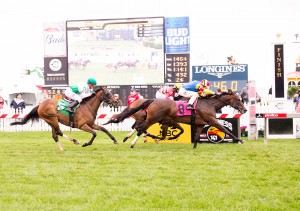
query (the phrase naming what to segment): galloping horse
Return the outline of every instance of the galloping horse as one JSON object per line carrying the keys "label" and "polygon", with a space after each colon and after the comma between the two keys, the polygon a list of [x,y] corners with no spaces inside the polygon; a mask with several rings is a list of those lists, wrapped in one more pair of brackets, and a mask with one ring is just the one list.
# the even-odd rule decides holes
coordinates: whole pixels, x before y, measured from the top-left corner
{"label": "galloping horse", "polygon": [[88,59],[87,60],[77,59],[79,60],[69,61],[68,66],[69,64],[69,69],[73,69],[73,68],[85,70],[86,66],[90,63],[92,62]]}
{"label": "galloping horse", "polygon": [[140,61],[137,59],[133,61],[121,61],[118,63],[119,67],[123,66],[127,66],[129,68],[127,69],[132,69],[136,68],[137,65]]}
{"label": "galloping horse", "polygon": [[[102,125],[106,125],[110,123],[117,123],[121,122],[126,118],[128,117],[127,113],[132,109],[138,106],[147,101],[147,106],[145,106],[146,109],[142,109],[131,115],[131,117],[135,119],[135,123],[132,126],[133,131],[132,131],[128,134],[126,136],[123,140],[123,142],[126,142],[128,138],[130,138],[137,130],[137,126],[146,120],[147,113],[147,107],[153,102],[152,100],[148,101],[148,99],[139,99],[135,101],[130,105],[131,106],[125,108],[121,113],[116,115],[107,122]],[[159,140],[164,140],[167,134],[167,131],[168,127],[172,127],[174,129],[179,129],[179,133],[173,136],[168,138],[170,140],[178,138],[184,131],[184,130],[178,123],[171,125],[164,124],[160,123],[162,124],[161,129],[162,127],[162,136],[155,136],[151,134],[147,133],[149,134],[143,133],[142,136],[143,134],[144,143],[147,142],[147,136],[152,137],[155,141],[157,144]],[[131,143],[131,148],[133,148],[138,140],[139,136],[137,135]],[[180,99],[186,100],[186,98],[182,98]]]}
{"label": "galloping horse", "polygon": [[[137,130],[136,131],[136,126],[141,122],[145,120],[146,116],[147,115],[146,110],[140,110],[132,115],[131,117],[135,119],[135,121],[133,125],[132,126],[133,131],[132,131],[128,134],[126,136],[123,140],[123,142],[126,142],[128,138],[130,138]],[[130,105],[130,106],[126,108],[119,114],[114,117],[115,119],[119,119],[123,117],[121,116],[128,111],[128,109],[136,107],[140,105],[144,102],[148,100],[149,99],[139,99],[135,101]],[[146,134],[143,134],[144,142],[147,142],[147,139]],[[132,143],[132,144],[136,142],[139,137],[137,135],[136,137]],[[119,120],[118,120],[119,122],[121,121]]]}
{"label": "galloping horse", "polygon": [[231,106],[243,114],[247,111],[239,96],[235,94],[232,90],[228,90],[228,92],[224,92],[219,95],[213,95],[206,98],[201,98],[197,103],[195,111],[195,118],[193,123],[191,116],[178,116],[178,111],[175,101],[161,99],[151,100],[146,101],[139,106],[128,111],[127,114],[123,115],[123,119],[129,116],[142,109],[148,108],[147,116],[146,120],[137,126],[138,134],[136,135],[140,136],[143,132],[153,137],[145,131],[152,125],[157,122],[161,123],[164,125],[173,125],[178,123],[183,123],[191,125],[197,127],[194,144],[195,149],[202,130],[205,125],[213,126],[217,128],[232,137],[234,141],[238,141],[240,143],[246,142],[240,139],[235,136],[228,130],[219,123],[216,118],[216,111],[222,108],[227,105]]}
{"label": "galloping horse", "polygon": [[[110,123],[117,123],[122,121],[129,116],[124,117],[128,112],[129,110],[138,106],[139,106],[146,101],[151,102],[153,101],[148,101],[148,99],[139,99],[135,101],[130,105],[131,106],[125,108],[121,113],[116,115],[107,122],[102,125],[106,125]],[[131,117],[135,119],[135,121],[132,127],[133,130],[128,134],[126,136],[123,140],[123,142],[126,142],[128,138],[130,138],[137,130],[137,126],[142,123],[146,119],[147,113],[146,109],[142,109],[131,115]],[[167,133],[168,125],[162,125],[162,137],[159,137],[148,134],[148,136],[153,137],[157,144],[159,139],[160,140],[164,140]],[[179,133],[168,139],[170,140],[175,139],[181,135],[184,131],[182,127],[178,124],[173,124],[175,125],[170,125],[171,126],[175,129],[179,129]],[[131,148],[133,148],[138,140],[139,136],[138,137],[137,135],[131,143]],[[147,134],[143,132],[142,136],[143,134],[144,143],[148,142],[147,141]]]}
{"label": "galloping horse", "polygon": [[[95,130],[99,130],[105,133],[113,140],[114,144],[119,144],[116,140],[105,128],[95,124],[95,121],[100,104],[104,101],[110,104],[114,101],[113,97],[110,91],[106,88],[99,87],[91,96],[84,99],[83,100],[78,108],[75,112],[74,121],[74,127],[82,130],[92,134],[91,140],[83,145],[83,147],[87,146],[92,144],[97,134],[96,134]],[[60,150],[64,150],[58,138],[58,135],[65,137],[74,142],[74,144],[79,144],[77,140],[66,135],[60,130],[59,122],[70,127],[69,116],[57,110],[57,105],[59,101],[55,98],[51,98],[44,101],[39,105],[33,108],[27,116],[20,122],[14,122],[10,125],[21,125],[25,124],[30,120],[34,121],[40,118],[42,119],[50,125],[52,129],[52,136],[58,146]]]}

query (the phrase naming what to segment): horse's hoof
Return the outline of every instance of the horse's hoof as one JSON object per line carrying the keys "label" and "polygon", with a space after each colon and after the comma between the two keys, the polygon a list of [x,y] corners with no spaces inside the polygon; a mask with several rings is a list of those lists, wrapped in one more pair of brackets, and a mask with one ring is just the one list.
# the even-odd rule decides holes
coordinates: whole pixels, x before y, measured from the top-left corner
{"label": "horse's hoof", "polygon": [[120,144],[116,141],[113,143],[116,145]]}
{"label": "horse's hoof", "polygon": [[242,144],[246,143],[246,141],[245,140],[241,140],[237,143]]}
{"label": "horse's hoof", "polygon": [[131,144],[130,148],[134,148],[133,144],[132,146]]}
{"label": "horse's hoof", "polygon": [[127,141],[128,137],[126,137],[123,139],[123,143]]}
{"label": "horse's hoof", "polygon": [[89,146],[87,145],[89,144],[85,143],[81,146],[84,147]]}
{"label": "horse's hoof", "polygon": [[78,141],[74,139],[73,142],[76,146],[77,145],[80,143]]}

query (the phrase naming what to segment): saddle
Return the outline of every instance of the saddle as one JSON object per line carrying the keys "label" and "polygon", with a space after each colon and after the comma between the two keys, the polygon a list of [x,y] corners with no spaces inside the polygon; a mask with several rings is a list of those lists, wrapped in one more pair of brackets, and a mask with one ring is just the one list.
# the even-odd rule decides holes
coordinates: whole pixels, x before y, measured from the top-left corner
{"label": "saddle", "polygon": [[65,98],[63,99],[58,100],[58,104],[57,102],[56,108],[59,112],[67,116],[69,116],[69,122],[71,127],[74,127],[74,119],[75,113],[77,109],[79,106],[79,105],[74,108],[74,112],[73,115],[69,115],[71,114],[66,110],[69,106],[72,101],[68,99]]}

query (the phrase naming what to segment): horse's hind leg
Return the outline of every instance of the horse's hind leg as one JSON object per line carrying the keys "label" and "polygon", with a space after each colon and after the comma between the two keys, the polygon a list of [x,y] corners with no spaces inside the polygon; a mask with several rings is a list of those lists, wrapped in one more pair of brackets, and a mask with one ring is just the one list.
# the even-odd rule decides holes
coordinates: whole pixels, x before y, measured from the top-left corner
{"label": "horse's hind leg", "polygon": [[[147,141],[147,134],[144,133],[142,134],[144,141],[145,144]],[[156,140],[156,139],[155,138],[155,140]]]}
{"label": "horse's hind leg", "polygon": [[58,138],[58,135],[56,130],[52,125],[52,136],[55,141],[57,144],[60,150],[63,151],[64,149],[60,142]]}
{"label": "horse's hind leg", "polygon": [[[78,145],[79,143],[77,140],[65,134],[63,134],[63,133],[60,129],[58,122],[55,124],[52,123],[51,125],[49,122],[47,122],[54,130],[56,134],[56,136],[59,135],[66,138],[71,141],[73,141],[74,144]],[[55,141],[57,140],[55,139],[54,139]],[[58,141],[58,136],[57,139]]]}

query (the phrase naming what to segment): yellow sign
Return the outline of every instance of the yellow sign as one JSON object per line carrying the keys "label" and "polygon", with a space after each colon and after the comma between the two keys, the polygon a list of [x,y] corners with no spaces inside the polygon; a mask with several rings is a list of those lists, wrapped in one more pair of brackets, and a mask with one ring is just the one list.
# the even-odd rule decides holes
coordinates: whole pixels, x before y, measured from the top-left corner
{"label": "yellow sign", "polygon": [[[192,143],[191,140],[191,126],[186,124],[180,124],[180,126],[184,129],[184,133],[182,134],[176,139],[169,140],[170,137],[174,137],[173,136],[178,134],[180,130],[178,129],[173,129],[169,127],[167,133],[166,139],[162,140],[159,140],[159,142],[164,143],[188,143],[188,144]],[[157,123],[153,125],[146,131],[153,135],[161,137],[161,131],[162,133],[161,125]],[[153,138],[147,137],[147,140],[150,142],[155,142]]]}

